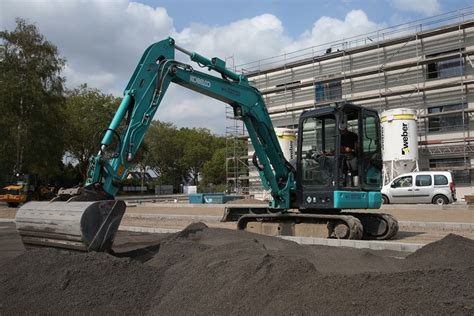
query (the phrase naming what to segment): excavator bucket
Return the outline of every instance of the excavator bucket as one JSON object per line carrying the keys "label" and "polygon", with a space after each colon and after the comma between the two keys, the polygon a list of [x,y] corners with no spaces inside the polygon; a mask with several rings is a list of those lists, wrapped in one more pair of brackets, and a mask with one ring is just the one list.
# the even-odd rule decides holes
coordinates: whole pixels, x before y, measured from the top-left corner
{"label": "excavator bucket", "polygon": [[38,202],[30,202],[23,205],[18,211],[15,219],[16,227],[26,248],[35,247],[50,247],[86,251],[95,251],[100,252],[110,250],[126,208],[125,202],[121,200],[104,200],[102,201]]}

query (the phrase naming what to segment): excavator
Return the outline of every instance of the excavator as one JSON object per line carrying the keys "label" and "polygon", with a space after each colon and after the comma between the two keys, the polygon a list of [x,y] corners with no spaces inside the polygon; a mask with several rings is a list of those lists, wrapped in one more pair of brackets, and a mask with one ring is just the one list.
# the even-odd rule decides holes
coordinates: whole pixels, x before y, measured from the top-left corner
{"label": "excavator", "polygon": [[[170,84],[173,83],[229,104],[233,109],[234,115],[244,122],[254,149],[253,163],[257,168],[263,187],[272,194],[268,207],[229,210],[226,219],[236,221],[239,229],[250,230],[257,225],[273,225],[278,230],[312,229],[316,232],[331,238],[352,239],[389,239],[395,235],[398,229],[397,221],[388,214],[356,212],[344,212],[343,209],[378,209],[381,204],[381,185],[382,165],[380,139],[380,121],[376,111],[346,103],[337,103],[326,107],[304,112],[299,119],[297,159],[296,164],[288,162],[284,157],[261,92],[250,84],[246,76],[229,70],[222,59],[216,57],[209,59],[195,52],[191,52],[177,45],[172,37],[153,44],[146,49],[125,89],[123,99],[108,127],[104,131],[97,155],[91,157],[84,186],[59,191],[56,197],[47,202],[28,202],[18,210],[15,221],[17,229],[26,247],[42,246],[85,251],[110,251],[126,208],[125,201],[115,199],[120,183],[126,176],[128,168],[135,158],[148,128]],[[175,56],[178,51],[185,54],[200,68],[207,69],[209,73],[196,70],[190,65],[176,60]],[[344,147],[344,133],[350,128],[355,148]]]}

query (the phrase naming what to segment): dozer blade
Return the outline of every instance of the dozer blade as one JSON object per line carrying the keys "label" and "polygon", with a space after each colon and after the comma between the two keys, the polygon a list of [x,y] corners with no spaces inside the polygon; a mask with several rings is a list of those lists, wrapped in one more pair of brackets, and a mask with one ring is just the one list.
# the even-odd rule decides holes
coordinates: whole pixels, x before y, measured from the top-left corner
{"label": "dozer blade", "polygon": [[22,239],[23,243],[27,248],[40,246],[69,249],[84,251],[95,251],[100,252],[110,250],[113,244],[115,236],[126,208],[125,202],[121,200],[106,200],[102,201],[92,201],[80,202],[76,201],[66,202],[29,202],[22,206],[18,211],[15,219],[16,227]]}

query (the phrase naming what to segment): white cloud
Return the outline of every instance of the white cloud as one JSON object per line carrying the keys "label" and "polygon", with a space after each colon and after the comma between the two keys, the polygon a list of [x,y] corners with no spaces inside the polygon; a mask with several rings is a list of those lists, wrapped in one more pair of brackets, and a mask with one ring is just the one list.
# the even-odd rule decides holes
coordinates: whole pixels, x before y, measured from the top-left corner
{"label": "white cloud", "polygon": [[402,11],[406,11],[418,13],[428,16],[440,13],[441,11],[441,6],[438,0],[392,0],[392,5],[397,9]]}
{"label": "white cloud", "polygon": [[186,47],[190,47],[199,52],[210,57],[214,56],[227,57],[234,57],[235,64],[239,64],[271,56],[280,51],[282,47],[290,43],[290,39],[284,35],[284,29],[280,20],[272,14],[264,14],[250,19],[244,19],[225,26],[214,27],[198,24],[192,24],[178,33],[174,34],[177,42]]}
{"label": "white cloud", "polygon": [[225,104],[221,102],[208,97],[204,97],[196,92],[181,88],[176,85],[171,85],[168,90],[156,114],[159,119],[163,121],[172,122],[177,126],[188,127],[200,127],[207,128],[214,132],[222,135],[224,134],[227,122],[225,118]]}
{"label": "white cloud", "polygon": [[150,43],[166,37],[174,31],[172,18],[168,16],[165,8],[154,8],[145,5],[124,0],[110,1],[105,0],[93,1],[65,1],[61,0],[39,1],[20,1],[2,0],[2,26],[8,29],[14,29],[14,17],[21,17],[37,24],[40,30],[47,38],[58,46],[62,55],[67,59],[68,67],[65,73],[69,84],[76,85],[82,82],[89,82],[101,89],[110,90],[124,87],[142,52]]}
{"label": "white cloud", "polygon": [[[275,15],[265,14],[219,26],[213,26],[193,23],[181,30],[176,30],[172,18],[164,8],[150,6],[126,0],[109,1],[105,0],[91,1],[61,0],[39,1],[1,0],[1,27],[12,30],[15,26],[14,17],[21,17],[37,24],[40,30],[47,38],[58,46],[62,55],[68,59],[64,74],[67,78],[67,85],[71,88],[85,82],[108,93],[121,94],[143,51],[149,44],[165,38],[171,34],[179,45],[209,57],[218,56],[223,59],[232,56],[235,65],[275,56],[283,53],[325,43],[376,30],[385,26],[371,21],[363,11],[355,10],[348,13],[344,20],[327,17],[322,17],[315,22],[311,30],[308,30],[295,40],[286,35],[284,25]],[[219,102],[187,90],[172,86],[157,113],[157,118],[171,121],[180,126],[198,126],[210,128],[214,132],[225,133],[225,106]],[[184,56],[178,55],[179,60],[187,61]]]}
{"label": "white cloud", "polygon": [[351,10],[346,16],[344,20],[328,17],[322,17],[315,22],[312,29],[303,33],[299,39],[286,47],[286,51],[289,52],[336,41],[367,33],[372,32],[385,27],[385,24],[378,24],[369,20],[369,19],[365,12],[361,10]]}

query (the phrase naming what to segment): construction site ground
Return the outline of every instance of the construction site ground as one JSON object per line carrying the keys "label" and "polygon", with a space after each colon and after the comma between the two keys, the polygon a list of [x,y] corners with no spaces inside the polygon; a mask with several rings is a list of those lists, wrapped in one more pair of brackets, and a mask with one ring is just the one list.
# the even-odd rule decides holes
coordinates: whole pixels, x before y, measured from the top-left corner
{"label": "construction site ground", "polygon": [[[400,222],[400,229],[393,242],[424,244],[438,240],[451,233],[474,239],[474,207],[464,204],[441,206],[421,205],[385,205],[379,210],[368,210],[368,212],[382,212],[392,214]],[[236,222],[220,222],[226,207],[233,205],[210,204],[166,203],[154,203],[146,202],[140,203],[129,202],[121,227],[139,227],[169,229],[173,230],[181,229],[194,222],[202,222],[211,227],[236,229]],[[16,208],[9,208],[5,205],[0,205],[0,219],[14,219],[16,212]],[[263,206],[258,204],[235,204],[239,206]]]}
{"label": "construction site ground", "polygon": [[201,223],[196,223],[175,234],[152,234],[119,231],[112,254],[96,253],[81,253],[52,249],[33,249],[25,252],[13,223],[0,222],[0,315],[46,314],[51,315],[77,314],[218,315],[306,315],[310,314],[353,315],[407,314],[426,315],[473,315],[474,308],[474,240],[451,234],[412,253],[336,247],[302,245],[282,239],[233,230],[207,227]]}
{"label": "construction site ground", "polygon": [[426,315],[441,314],[474,315],[474,244],[472,228],[473,221],[472,210],[466,206],[443,209],[430,206],[387,206],[382,210],[396,216],[403,224],[397,239],[388,243],[422,243],[427,245],[410,252],[305,245],[282,239],[235,230],[235,223],[221,223],[224,205],[157,204],[146,203],[128,207],[122,228],[141,227],[174,231],[176,233],[160,234],[119,230],[112,253],[82,253],[53,249],[32,249],[26,252],[13,222],[16,210],[0,206],[0,315],[47,314],[53,315],[74,314],[223,315],[386,314],[415,314]]}

